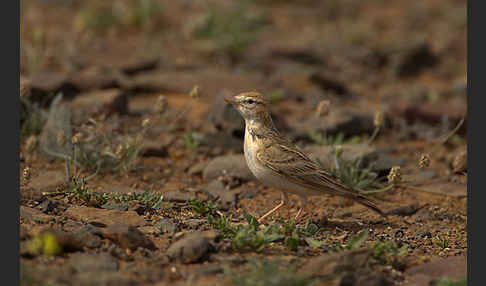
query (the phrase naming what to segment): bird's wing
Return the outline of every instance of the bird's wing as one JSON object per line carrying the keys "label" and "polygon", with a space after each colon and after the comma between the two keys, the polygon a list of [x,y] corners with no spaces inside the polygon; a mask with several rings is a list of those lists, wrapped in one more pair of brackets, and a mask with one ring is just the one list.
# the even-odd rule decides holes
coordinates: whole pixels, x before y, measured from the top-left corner
{"label": "bird's wing", "polygon": [[266,145],[257,152],[256,157],[259,162],[283,177],[297,184],[310,189],[333,195],[341,196],[353,199],[362,204],[376,211],[381,214],[384,214],[374,204],[370,199],[344,185],[336,178],[331,174],[323,169],[306,155],[287,142],[274,143],[266,144]]}

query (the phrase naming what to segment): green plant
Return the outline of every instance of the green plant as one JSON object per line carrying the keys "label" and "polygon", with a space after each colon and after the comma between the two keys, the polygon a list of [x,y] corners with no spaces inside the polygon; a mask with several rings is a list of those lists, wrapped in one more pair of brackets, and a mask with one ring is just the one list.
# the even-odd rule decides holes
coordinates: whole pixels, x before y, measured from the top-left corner
{"label": "green plant", "polygon": [[78,15],[78,21],[82,28],[97,30],[105,30],[111,28],[125,28],[130,27],[143,28],[153,24],[159,19],[162,11],[160,4],[153,0],[124,0],[120,1],[101,2],[97,1],[85,1]]}
{"label": "green plant", "polygon": [[268,245],[273,242],[283,241],[284,246],[293,251],[297,250],[298,246],[305,242],[312,247],[321,247],[324,243],[311,237],[320,233],[322,231],[314,224],[309,222],[302,228],[297,227],[293,220],[286,223],[275,222],[263,228],[253,216],[246,213],[244,215],[247,224],[231,225],[231,218],[223,215],[219,218],[215,218],[211,215],[208,216],[208,223],[214,228],[220,232],[220,236],[224,239],[230,239],[233,248],[240,250],[252,250],[261,251]]}
{"label": "green plant", "polygon": [[101,121],[96,121],[91,119],[86,123],[81,125],[77,134],[72,138],[73,142],[73,153],[70,158],[71,163],[97,172],[129,172],[135,169],[143,147],[143,142],[149,127],[148,124],[142,123],[142,127],[139,132],[134,137],[124,134],[120,134],[116,131],[119,126],[119,122],[109,121],[111,122]]}
{"label": "green plant", "polygon": [[163,195],[159,193],[153,191],[149,189],[146,189],[140,196],[140,197],[139,201],[145,206],[150,209],[158,210],[161,208],[163,201]]}
{"label": "green plant", "polygon": [[96,192],[93,189],[89,188],[84,178],[74,177],[73,176],[70,188],[67,192],[71,194],[75,196],[74,197],[88,205],[93,205],[100,206],[104,204],[108,201],[108,197],[106,193]]}
{"label": "green plant", "polygon": [[210,213],[207,218],[208,222],[209,225],[218,231],[219,231],[220,235],[223,239],[235,237],[234,236],[236,233],[236,228],[231,225],[231,222],[232,216],[228,216],[222,215],[218,218],[214,218]]}
{"label": "green plant", "polygon": [[183,140],[184,138],[184,146],[188,149],[194,149],[198,148],[201,144],[201,140],[200,142],[197,138],[196,140],[196,133],[194,132],[188,132],[184,135]]}
{"label": "green plant", "polygon": [[467,278],[468,277],[464,276],[458,279],[454,279],[446,276],[447,277],[442,277],[432,280],[429,284],[429,285],[434,286],[466,286],[467,284]]}
{"label": "green plant", "polygon": [[284,267],[279,261],[263,261],[251,260],[247,269],[239,275],[233,274],[230,268],[225,268],[225,274],[232,283],[233,285],[240,286],[270,286],[274,285],[285,286],[304,286],[313,285],[314,283],[313,279],[309,276],[305,276],[297,273],[296,268],[298,266],[294,263]]}
{"label": "green plant", "polygon": [[189,205],[191,209],[200,215],[203,216],[209,213],[209,214],[214,212],[217,209],[215,204],[211,201],[204,202],[195,198],[189,200]]}
{"label": "green plant", "polygon": [[336,145],[343,144],[344,142],[344,134],[343,132],[339,132],[336,136],[328,135],[329,136],[324,136],[320,133],[315,130],[309,130],[308,135],[314,142],[315,143],[321,146]]}
{"label": "green plant", "polygon": [[434,241],[434,244],[443,249],[448,248],[449,246],[449,240],[438,235]]}
{"label": "green plant", "polygon": [[405,244],[400,247],[398,247],[396,243],[393,241],[386,240],[388,241],[378,240],[380,241],[375,242],[371,248],[372,250],[372,257],[380,263],[383,264],[391,264],[393,265],[397,263],[399,257],[407,253],[409,247]]}
{"label": "green plant", "polygon": [[354,190],[361,191],[371,190],[375,189],[379,189],[383,187],[382,178],[379,178],[377,173],[373,171],[371,167],[362,168],[362,157],[351,161],[346,160],[342,158],[342,151],[338,148],[335,152],[334,162],[336,167],[330,170],[333,175],[338,178],[345,185],[349,187]]}

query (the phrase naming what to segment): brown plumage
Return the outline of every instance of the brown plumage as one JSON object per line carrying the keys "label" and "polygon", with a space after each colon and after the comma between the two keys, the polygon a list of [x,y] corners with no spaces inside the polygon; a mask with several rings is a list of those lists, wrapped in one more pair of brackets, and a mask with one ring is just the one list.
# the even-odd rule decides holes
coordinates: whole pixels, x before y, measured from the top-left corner
{"label": "brown plumage", "polygon": [[372,200],[342,184],[339,180],[312,160],[287,139],[281,135],[275,127],[270,116],[267,99],[259,93],[251,92],[240,94],[234,97],[225,98],[225,100],[233,105],[243,117],[246,125],[244,146],[245,156],[248,166],[257,179],[265,185],[282,190],[282,202],[259,219],[260,222],[269,215],[285,204],[287,200],[286,192],[297,194],[301,200],[301,206],[295,218],[299,216],[307,201],[307,197],[328,194],[349,198],[373,210],[381,215],[385,215],[375,204]]}

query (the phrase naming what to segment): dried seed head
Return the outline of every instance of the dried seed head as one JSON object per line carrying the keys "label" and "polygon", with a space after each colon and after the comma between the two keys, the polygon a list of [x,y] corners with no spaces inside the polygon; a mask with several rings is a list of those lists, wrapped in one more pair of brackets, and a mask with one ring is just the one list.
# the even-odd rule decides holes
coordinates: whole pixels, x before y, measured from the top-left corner
{"label": "dried seed head", "polygon": [[452,163],[453,171],[455,172],[459,172],[466,171],[467,169],[467,154],[466,150],[459,152],[454,158],[453,162]]}
{"label": "dried seed head", "polygon": [[419,161],[419,168],[426,168],[430,166],[430,156],[427,154],[422,154]]}
{"label": "dried seed head", "polygon": [[123,153],[124,149],[123,144],[119,144],[116,149],[115,154],[115,155],[119,160],[123,155]]}
{"label": "dried seed head", "polygon": [[343,149],[342,145],[337,145],[335,148],[336,156],[339,157],[340,157],[343,151]]}
{"label": "dried seed head", "polygon": [[81,141],[82,135],[80,132],[76,133],[72,138],[72,142],[73,144],[77,144]]}
{"label": "dried seed head", "polygon": [[328,100],[323,100],[318,104],[316,112],[317,117],[326,117],[330,112],[330,101]]}
{"label": "dried seed head", "polygon": [[390,171],[387,177],[389,183],[393,183],[394,184],[400,182],[402,178],[401,170],[400,166],[393,166]]}
{"label": "dried seed head", "polygon": [[167,97],[163,95],[159,95],[159,97],[158,97],[155,105],[155,109],[156,113],[161,114],[165,113],[168,107],[168,101]]}
{"label": "dried seed head", "polygon": [[382,127],[384,124],[384,113],[382,111],[378,111],[375,113],[374,122],[375,127]]}
{"label": "dried seed head", "polygon": [[146,129],[149,125],[150,124],[150,120],[149,118],[145,118],[142,122],[142,128]]}
{"label": "dried seed head", "polygon": [[38,141],[36,136],[35,135],[30,135],[26,141],[26,146],[25,144],[26,150],[29,154],[30,153],[35,150],[35,149],[37,145],[37,141]]}
{"label": "dried seed head", "polygon": [[195,99],[200,97],[200,89],[198,85],[195,85],[190,92],[190,94],[189,94],[191,98]]}
{"label": "dried seed head", "polygon": [[29,97],[31,93],[31,85],[30,80],[27,79],[21,76],[20,79],[20,96],[23,97]]}
{"label": "dried seed head", "polygon": [[138,146],[138,145],[142,144],[143,140],[143,135],[141,134],[137,134],[133,143]]}
{"label": "dried seed head", "polygon": [[59,130],[57,134],[57,144],[61,147],[63,147],[65,145],[66,141],[65,135],[63,130]]}
{"label": "dried seed head", "polygon": [[24,182],[28,182],[30,180],[31,174],[31,170],[29,166],[28,166],[24,168],[22,173],[22,177],[24,181]]}

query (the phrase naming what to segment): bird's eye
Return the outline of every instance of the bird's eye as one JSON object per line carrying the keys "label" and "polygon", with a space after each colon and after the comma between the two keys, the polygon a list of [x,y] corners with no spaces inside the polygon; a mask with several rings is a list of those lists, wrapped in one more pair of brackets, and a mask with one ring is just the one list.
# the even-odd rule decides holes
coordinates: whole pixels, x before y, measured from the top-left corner
{"label": "bird's eye", "polygon": [[247,102],[245,103],[249,104],[253,104],[256,102],[252,99],[249,99],[245,101]]}

